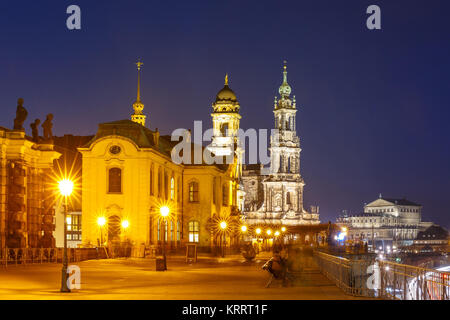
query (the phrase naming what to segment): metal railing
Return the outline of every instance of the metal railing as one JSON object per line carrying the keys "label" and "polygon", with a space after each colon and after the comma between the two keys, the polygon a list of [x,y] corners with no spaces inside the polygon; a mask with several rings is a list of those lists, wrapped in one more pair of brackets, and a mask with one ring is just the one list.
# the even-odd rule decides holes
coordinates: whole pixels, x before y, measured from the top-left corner
{"label": "metal railing", "polygon": [[[0,250],[0,265],[6,267],[10,265],[22,265],[40,263],[61,263],[63,256],[63,248],[4,248]],[[82,248],[67,248],[68,262],[77,262],[90,259],[103,258],[105,255],[103,251],[92,248],[80,249]]]}
{"label": "metal railing", "polygon": [[375,292],[367,287],[367,281],[371,275],[367,273],[368,268],[374,263],[373,259],[365,260],[352,260],[328,254],[321,252],[315,251],[314,256],[316,263],[323,274],[347,294],[358,296],[375,297]]}
{"label": "metal railing", "polygon": [[428,269],[380,260],[378,263],[380,271],[380,297],[388,299],[407,300],[450,300],[450,273],[443,272],[431,269]]}
{"label": "metal railing", "polygon": [[320,270],[327,278],[333,282],[346,293],[351,295],[367,297],[375,297],[383,299],[410,300],[449,300],[450,294],[450,273],[427,269],[375,259],[349,259],[315,251],[314,256],[316,262]]}

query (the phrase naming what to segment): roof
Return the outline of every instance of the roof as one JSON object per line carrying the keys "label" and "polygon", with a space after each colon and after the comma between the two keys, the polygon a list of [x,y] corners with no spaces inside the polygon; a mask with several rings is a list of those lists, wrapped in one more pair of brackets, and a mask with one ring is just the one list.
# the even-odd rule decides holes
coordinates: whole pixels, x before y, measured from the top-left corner
{"label": "roof", "polygon": [[421,206],[421,205],[408,200],[404,198],[403,199],[393,198],[389,198],[381,197],[377,199],[368,204],[367,206],[374,202],[378,200],[383,200],[397,205],[412,206]]}
{"label": "roof", "polygon": [[[171,151],[180,141],[172,141],[170,135],[160,135],[158,130],[153,131],[139,124],[127,119],[122,120],[98,124],[99,126],[97,133],[87,144],[82,146],[87,148],[93,144],[97,140],[104,137],[112,135],[116,135],[125,137],[131,140],[140,148],[151,148],[164,155],[171,158]],[[207,165],[202,158],[202,164],[194,164],[194,150],[195,144],[191,143],[191,164],[186,164],[189,166]],[[224,164],[213,164],[221,170],[227,170],[228,165]],[[202,150],[202,155],[205,147],[201,146]]]}

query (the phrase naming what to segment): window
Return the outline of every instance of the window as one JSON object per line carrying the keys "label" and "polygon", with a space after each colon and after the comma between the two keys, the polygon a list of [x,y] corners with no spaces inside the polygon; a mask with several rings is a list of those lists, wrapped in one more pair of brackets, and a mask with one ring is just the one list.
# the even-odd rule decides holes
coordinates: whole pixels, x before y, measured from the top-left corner
{"label": "window", "polygon": [[223,199],[222,203],[223,201],[223,206],[228,206],[229,204],[229,193],[228,186],[225,184],[224,183],[222,190]]}
{"label": "window", "polygon": [[198,191],[199,187],[197,182],[191,182],[189,185],[189,202],[198,202]]}
{"label": "window", "polygon": [[167,201],[168,197],[169,191],[168,176],[166,172],[164,175],[164,192],[165,198]]}
{"label": "window", "polygon": [[171,200],[174,200],[175,198],[175,181],[173,177],[171,178],[170,187],[170,196]]}
{"label": "window", "polygon": [[109,170],[109,192],[112,193],[120,193],[121,191],[121,186],[122,182],[121,175],[121,169],[117,168],[112,168],[110,169]]}
{"label": "window", "polygon": [[212,198],[213,204],[216,204],[216,177],[213,178],[212,189],[212,194],[213,200]]}
{"label": "window", "polygon": [[199,242],[199,222],[197,221],[190,221],[188,225],[189,235],[189,242]]}
{"label": "window", "polygon": [[174,241],[174,223],[172,220],[170,223],[170,240],[173,241]]}
{"label": "window", "polygon": [[150,172],[150,195],[153,195],[154,193],[154,172],[153,165],[151,165]]}
{"label": "window", "polygon": [[180,241],[181,240],[181,236],[180,236],[181,234],[180,221],[177,221],[177,241]]}
{"label": "window", "polygon": [[158,175],[158,196],[160,197],[162,193],[162,174],[161,170],[159,170]]}
{"label": "window", "polygon": [[70,214],[66,216],[67,230],[67,240],[81,240],[81,215],[77,214]]}
{"label": "window", "polygon": [[286,197],[286,202],[287,204],[291,204],[290,192],[287,192]]}

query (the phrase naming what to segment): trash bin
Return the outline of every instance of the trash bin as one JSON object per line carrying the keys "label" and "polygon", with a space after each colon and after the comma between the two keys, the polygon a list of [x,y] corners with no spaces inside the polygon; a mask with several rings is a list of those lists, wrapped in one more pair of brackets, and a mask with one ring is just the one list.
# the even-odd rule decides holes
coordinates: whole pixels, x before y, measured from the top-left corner
{"label": "trash bin", "polygon": [[156,271],[165,271],[166,269],[165,263],[164,262],[164,258],[162,257],[157,257],[156,260]]}

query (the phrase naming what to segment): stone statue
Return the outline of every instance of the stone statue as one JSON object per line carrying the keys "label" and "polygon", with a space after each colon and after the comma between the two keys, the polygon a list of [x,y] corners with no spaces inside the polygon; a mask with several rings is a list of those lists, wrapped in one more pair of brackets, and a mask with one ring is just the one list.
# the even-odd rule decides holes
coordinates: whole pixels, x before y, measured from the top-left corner
{"label": "stone statue", "polygon": [[25,101],[21,98],[19,98],[18,101],[18,105],[16,111],[16,117],[14,120],[14,130],[23,130],[24,132],[23,124],[28,114],[27,110],[23,107],[23,102]]}
{"label": "stone statue", "polygon": [[39,131],[38,127],[40,123],[40,120],[36,118],[34,122],[30,124],[30,126],[32,130],[32,137],[34,142],[39,142]]}
{"label": "stone statue", "polygon": [[44,140],[50,140],[53,138],[52,131],[53,124],[52,123],[53,118],[53,114],[48,114],[46,119],[43,123],[42,126],[43,130],[43,134]]}

